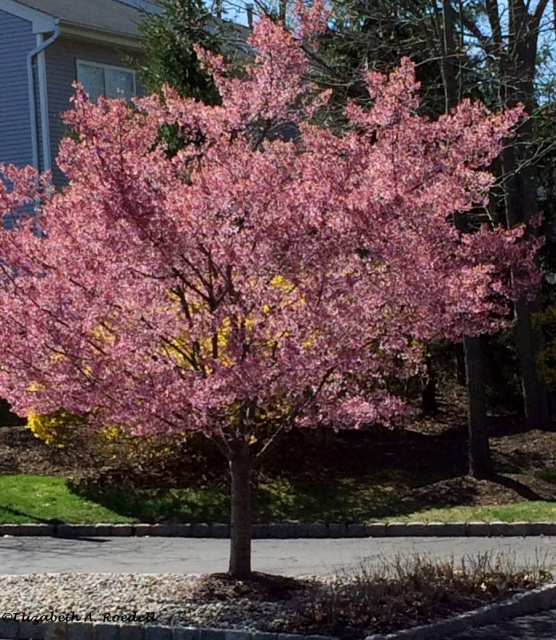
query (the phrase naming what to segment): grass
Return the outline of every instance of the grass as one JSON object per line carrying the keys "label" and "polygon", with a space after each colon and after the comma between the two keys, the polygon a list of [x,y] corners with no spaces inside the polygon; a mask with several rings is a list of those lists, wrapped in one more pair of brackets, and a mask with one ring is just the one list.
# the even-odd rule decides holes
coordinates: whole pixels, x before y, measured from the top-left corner
{"label": "grass", "polygon": [[[225,522],[229,520],[229,489],[228,485],[214,486],[208,489],[162,489],[134,490],[119,488],[106,488],[84,484],[73,484],[60,477],[25,475],[0,476],[0,523],[12,523],[55,521],[75,523],[109,522],[120,523],[177,520],[185,522]],[[390,513],[403,513],[407,506],[393,487],[363,483],[347,480],[328,485],[324,484],[295,486],[287,480],[278,479],[255,488],[253,494],[253,522],[288,521],[318,522],[327,521],[361,521],[383,517]]]}
{"label": "grass", "polygon": [[[59,477],[24,475],[0,476],[0,523],[49,522],[87,523],[102,522],[125,523],[171,520],[186,522],[227,522],[229,518],[229,486],[215,486],[208,489],[165,489],[135,490],[116,488],[104,488],[82,484],[73,484]],[[281,478],[258,486],[253,491],[253,522],[324,522],[421,521],[425,522],[474,521],[556,521],[556,502],[531,501],[495,506],[471,507],[466,506],[427,508],[402,498],[395,484],[377,484],[376,479],[346,479],[329,484],[295,484]]]}
{"label": "grass", "polygon": [[[533,522],[556,521],[556,502],[542,501],[529,501],[502,505],[484,506],[477,507],[471,506],[443,507],[415,511],[408,515],[399,516],[395,521],[442,522],[497,521],[512,522]],[[394,518],[386,518],[391,522]]]}
{"label": "grass", "polygon": [[132,522],[130,518],[123,516],[97,502],[92,501],[72,493],[63,478],[44,476],[21,475],[0,476],[0,523],[9,523],[49,522],[56,521],[75,523],[109,522],[118,523]]}

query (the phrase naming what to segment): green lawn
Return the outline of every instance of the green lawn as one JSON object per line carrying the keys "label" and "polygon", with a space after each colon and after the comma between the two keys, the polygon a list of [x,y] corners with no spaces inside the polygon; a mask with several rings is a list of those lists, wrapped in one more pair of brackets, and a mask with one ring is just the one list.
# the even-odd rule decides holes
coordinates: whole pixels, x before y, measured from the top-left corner
{"label": "green lawn", "polygon": [[133,518],[128,518],[95,502],[78,496],[71,492],[65,479],[57,477],[26,475],[8,475],[0,477],[0,523],[14,523],[45,522],[56,521],[81,523],[104,522],[122,523],[131,522]]}
{"label": "green lawn", "polygon": [[[533,522],[556,521],[556,502],[540,501],[528,501],[511,504],[477,507],[461,506],[418,510],[410,514],[396,518],[397,521],[446,522],[493,521],[516,522]],[[386,520],[393,521],[393,517]]]}
{"label": "green lawn", "polygon": [[[74,485],[62,478],[26,475],[0,476],[0,523],[15,523],[58,520],[70,523],[156,521],[168,519],[190,522],[225,522],[229,520],[229,488],[225,485],[204,489],[169,489],[133,490],[113,488],[109,489],[82,484]],[[353,480],[340,481],[329,485],[324,484],[296,486],[285,480],[276,480],[270,483],[260,485],[253,490],[253,522],[290,521],[354,521],[375,520],[390,514],[407,513],[407,506],[393,487],[357,482]]]}
{"label": "green lawn", "polygon": [[[217,486],[210,489],[168,489],[137,491],[118,489],[101,489],[84,485],[73,485],[62,478],[25,475],[0,476],[0,523],[51,522],[85,523],[102,522],[125,523],[142,521],[153,522],[169,519],[187,522],[225,522],[229,520],[228,486]],[[384,521],[471,521],[475,520],[530,521],[556,521],[556,503],[531,501],[499,506],[427,508],[402,498],[395,485],[374,482],[369,478],[367,483],[361,479],[338,481],[328,484],[308,484],[296,486],[285,480],[278,480],[256,487],[253,494],[253,518],[254,522]]]}

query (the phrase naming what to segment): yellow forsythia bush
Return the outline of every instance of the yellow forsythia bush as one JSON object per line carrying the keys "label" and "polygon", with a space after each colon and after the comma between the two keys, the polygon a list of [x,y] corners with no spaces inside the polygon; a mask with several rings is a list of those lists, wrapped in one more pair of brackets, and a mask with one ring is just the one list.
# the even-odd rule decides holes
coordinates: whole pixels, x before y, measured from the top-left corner
{"label": "yellow forsythia bush", "polygon": [[[27,428],[38,438],[47,444],[60,448],[76,444],[76,435],[79,439],[78,430],[82,433],[86,428],[86,420],[82,417],[72,414],[61,409],[50,414],[28,416]],[[142,438],[132,437],[121,425],[108,425],[102,428],[97,429],[85,440],[86,444],[91,447],[91,453],[95,452],[110,458],[131,458],[141,453],[142,449],[150,449],[156,440],[154,437],[148,438]],[[81,447],[83,442],[79,440]]]}
{"label": "yellow forsythia bush", "polygon": [[[57,411],[49,414],[39,414],[29,416],[27,420],[27,428],[38,438],[47,444],[63,448],[67,443],[72,431],[85,428],[86,422],[84,418],[70,413],[61,409]],[[121,440],[124,435],[124,430],[116,426],[107,426],[96,431],[94,435],[100,444],[105,444],[111,441]]]}
{"label": "yellow forsythia bush", "polygon": [[63,448],[66,443],[70,429],[83,424],[83,419],[77,416],[71,414],[63,410],[59,410],[53,413],[42,415],[32,415],[27,418],[27,428],[30,429],[34,436],[42,440],[48,444]]}

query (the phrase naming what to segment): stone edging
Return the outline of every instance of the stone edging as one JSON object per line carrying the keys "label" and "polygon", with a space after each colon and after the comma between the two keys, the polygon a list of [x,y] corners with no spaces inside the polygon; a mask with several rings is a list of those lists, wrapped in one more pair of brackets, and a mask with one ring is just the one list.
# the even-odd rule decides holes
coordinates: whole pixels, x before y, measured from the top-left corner
{"label": "stone edging", "polygon": [[67,624],[59,622],[34,625],[29,622],[14,621],[6,622],[0,621],[0,637],[4,640],[135,640],[339,640],[338,638],[319,635],[302,635],[282,633],[253,632],[193,627],[121,624],[114,624],[97,622],[93,623],[85,623],[75,622]]}
{"label": "stone edging", "polygon": [[[520,522],[508,523],[500,521],[492,522],[432,522],[427,524],[419,522],[395,523],[323,523],[309,524],[277,523],[252,525],[252,538],[257,539],[320,538],[402,537],[493,537],[556,536],[556,522]],[[0,536],[47,536],[65,538],[146,536],[165,537],[230,538],[230,525],[223,523],[206,523],[186,524],[182,523],[136,524],[116,524],[102,523],[89,525],[69,524],[31,524],[0,524]]]}
{"label": "stone edging", "polygon": [[[72,623],[58,622],[35,625],[30,622],[14,621],[7,621],[0,619],[0,638],[7,640],[258,640],[338,640],[338,638],[319,635],[305,635],[189,627],[96,623]],[[508,600],[491,604],[446,620],[404,630],[385,636],[376,634],[369,636],[364,640],[432,640],[470,629],[549,609],[556,606],[556,584],[550,584],[525,593],[515,595]]]}
{"label": "stone edging", "polygon": [[517,594],[508,600],[488,605],[459,615],[452,618],[386,635],[375,634],[368,637],[364,640],[433,640],[474,628],[494,624],[520,616],[536,613],[556,607],[556,584],[548,584],[525,593]]}

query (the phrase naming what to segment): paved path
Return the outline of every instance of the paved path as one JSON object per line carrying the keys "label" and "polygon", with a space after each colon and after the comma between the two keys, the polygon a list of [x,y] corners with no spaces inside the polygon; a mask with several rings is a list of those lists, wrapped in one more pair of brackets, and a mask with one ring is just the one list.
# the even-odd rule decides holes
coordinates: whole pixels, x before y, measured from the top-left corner
{"label": "paved path", "polygon": [[521,617],[509,622],[487,626],[456,635],[447,636],[444,640],[554,640],[556,637],[556,611],[550,611],[539,614]]}
{"label": "paved path", "polygon": [[[31,537],[0,537],[0,574],[19,574],[52,572],[117,573],[204,573],[227,571],[229,540],[182,538],[110,538],[70,539]],[[416,552],[442,558],[457,557],[501,550],[513,554],[518,561],[534,561],[535,557],[545,557],[556,565],[556,537],[532,537],[528,538],[374,538],[321,540],[315,539],[253,540],[253,570],[286,575],[331,574],[344,570],[357,569],[363,563],[377,563],[382,558],[391,558],[398,554],[408,555]]]}

